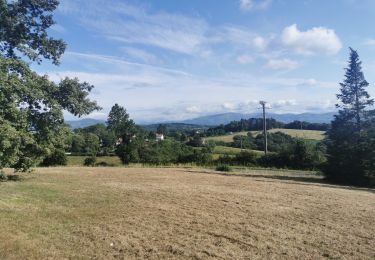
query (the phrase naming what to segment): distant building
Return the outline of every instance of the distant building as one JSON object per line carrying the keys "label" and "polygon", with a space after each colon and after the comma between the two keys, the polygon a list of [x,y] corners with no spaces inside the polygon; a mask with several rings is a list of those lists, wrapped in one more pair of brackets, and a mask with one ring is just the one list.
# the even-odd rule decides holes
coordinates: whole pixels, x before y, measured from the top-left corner
{"label": "distant building", "polygon": [[123,139],[122,138],[118,138],[116,142],[116,146],[120,145],[122,143]]}
{"label": "distant building", "polygon": [[166,138],[164,138],[164,134],[160,134],[156,133],[156,141],[162,141]]}

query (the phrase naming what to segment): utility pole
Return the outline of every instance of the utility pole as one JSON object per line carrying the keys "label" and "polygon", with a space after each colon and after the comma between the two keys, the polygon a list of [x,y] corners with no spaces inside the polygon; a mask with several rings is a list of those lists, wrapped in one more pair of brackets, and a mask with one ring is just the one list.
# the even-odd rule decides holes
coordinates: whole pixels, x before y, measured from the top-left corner
{"label": "utility pole", "polygon": [[267,133],[266,116],[266,102],[264,101],[260,101],[260,105],[262,106],[263,112],[263,127],[264,143],[264,152],[266,156],[267,154],[267,149],[268,151],[267,145],[268,147],[267,140]]}

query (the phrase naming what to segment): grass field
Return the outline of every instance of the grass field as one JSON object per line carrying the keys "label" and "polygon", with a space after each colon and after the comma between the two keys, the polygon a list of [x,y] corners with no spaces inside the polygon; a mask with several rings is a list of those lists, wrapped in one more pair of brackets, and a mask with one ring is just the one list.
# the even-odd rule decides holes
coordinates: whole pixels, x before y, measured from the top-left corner
{"label": "grass field", "polygon": [[210,259],[318,259],[322,258],[361,259],[374,259],[375,229],[375,195],[373,191],[319,184],[319,177],[306,173],[257,170],[243,170],[233,174],[239,176],[225,176],[209,170],[193,169],[122,168],[65,168],[38,169],[20,182],[0,183],[0,259],[142,259],[147,258]]}
{"label": "grass field", "polygon": [[242,151],[251,151],[256,153],[260,155],[261,154],[263,154],[263,151],[254,150],[250,150],[246,149],[242,150],[240,148],[223,146],[215,146],[213,153],[213,157],[214,159],[218,159],[221,155],[228,155],[233,156],[240,153]]}
{"label": "grass field", "polygon": [[[311,140],[323,140],[325,132],[324,131],[306,130],[285,129],[272,129],[268,131],[271,133],[277,132],[279,131],[292,136],[295,137]],[[217,136],[205,138],[208,140],[220,141],[227,142],[232,142],[235,135],[247,135],[247,131],[243,132],[239,132],[228,135]],[[261,131],[251,131],[253,135],[256,135],[261,133]]]}

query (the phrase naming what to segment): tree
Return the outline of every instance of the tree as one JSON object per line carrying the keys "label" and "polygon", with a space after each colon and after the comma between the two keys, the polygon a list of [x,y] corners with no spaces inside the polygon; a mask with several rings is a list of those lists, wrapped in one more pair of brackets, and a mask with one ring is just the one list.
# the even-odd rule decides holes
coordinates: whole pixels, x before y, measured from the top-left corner
{"label": "tree", "polygon": [[361,121],[366,120],[367,116],[366,108],[374,104],[374,100],[370,98],[368,92],[364,89],[369,86],[369,83],[365,80],[361,64],[363,63],[359,60],[359,56],[357,52],[350,47],[350,55],[349,64],[346,70],[344,82],[340,83],[341,89],[340,88],[341,93],[337,95],[337,97],[341,103],[336,105],[337,107],[341,109],[340,113],[342,117],[345,117],[347,121],[354,120],[356,125],[357,131],[361,131]]}
{"label": "tree", "polygon": [[126,110],[126,109],[120,106],[116,103],[111,109],[107,120],[107,127],[109,130],[114,132],[117,138],[120,138],[125,137],[125,139],[127,139],[135,134],[135,127],[134,120],[130,119],[129,115]]}
{"label": "tree", "polygon": [[8,58],[19,59],[21,54],[27,57],[33,61],[41,62],[41,57],[52,60],[54,64],[59,64],[59,59],[66,49],[66,43],[60,39],[57,40],[49,37],[47,31],[55,22],[52,14],[59,4],[59,0],[13,0],[15,1],[0,0],[0,51],[2,56]]}
{"label": "tree", "polygon": [[160,134],[167,135],[167,126],[163,124],[159,124],[157,128],[157,129],[156,133]]}
{"label": "tree", "polygon": [[116,137],[120,141],[115,150],[116,155],[121,159],[124,164],[128,164],[132,161],[137,161],[139,157],[137,151],[138,145],[141,140],[139,136],[137,138],[137,132],[138,132],[133,120],[130,119],[129,115],[124,108],[116,104],[111,108],[108,118],[107,122],[107,126],[109,130],[114,132]]}
{"label": "tree", "polygon": [[85,82],[81,83],[78,79],[72,79],[66,78],[59,83],[55,83],[49,80],[47,76],[41,76],[31,70],[28,64],[20,59],[26,57],[39,63],[44,58],[58,64],[59,60],[65,49],[65,43],[61,40],[56,40],[48,36],[48,28],[54,24],[52,14],[59,2],[55,0],[16,0],[12,1],[0,0],[0,126],[0,168],[11,167],[17,170],[25,171],[36,164],[38,160],[53,154],[56,150],[64,150],[66,146],[69,129],[64,123],[63,109],[77,116],[82,116],[100,108],[96,103],[90,100],[88,96],[93,86]]}
{"label": "tree", "polygon": [[368,184],[371,177],[371,166],[375,161],[375,156],[373,156],[373,147],[369,146],[371,133],[374,126],[371,123],[374,111],[370,109],[374,102],[370,97],[365,88],[370,85],[365,79],[362,70],[358,54],[356,51],[350,48],[350,56],[348,66],[345,70],[345,79],[340,85],[340,92],[337,96],[340,103],[336,105],[340,109],[338,114],[332,122],[326,142],[327,144],[327,162],[324,171],[328,179],[338,182],[350,184]]}

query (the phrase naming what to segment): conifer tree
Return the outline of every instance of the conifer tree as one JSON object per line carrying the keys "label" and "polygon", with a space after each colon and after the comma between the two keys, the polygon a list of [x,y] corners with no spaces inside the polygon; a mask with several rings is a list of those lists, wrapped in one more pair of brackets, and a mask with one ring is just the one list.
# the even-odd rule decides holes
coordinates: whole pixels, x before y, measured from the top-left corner
{"label": "conifer tree", "polygon": [[337,96],[339,102],[336,106],[340,109],[338,114],[332,122],[330,130],[328,131],[327,144],[327,163],[324,171],[328,179],[341,183],[367,185],[371,182],[375,171],[371,165],[374,165],[375,159],[370,137],[373,130],[373,116],[374,112],[372,108],[374,101],[370,96],[366,90],[369,85],[364,76],[358,54],[358,53],[350,47],[350,57],[348,62],[348,66],[345,70],[345,79],[340,85],[340,92]]}

